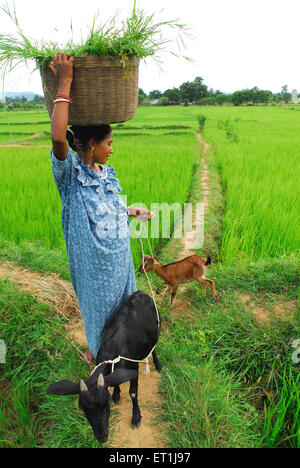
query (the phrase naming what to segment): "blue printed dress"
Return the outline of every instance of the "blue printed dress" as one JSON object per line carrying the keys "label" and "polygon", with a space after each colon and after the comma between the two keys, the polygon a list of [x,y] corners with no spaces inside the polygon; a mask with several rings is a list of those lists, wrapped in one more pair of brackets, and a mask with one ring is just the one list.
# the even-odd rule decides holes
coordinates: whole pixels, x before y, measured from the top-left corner
{"label": "blue printed dress", "polygon": [[126,298],[137,290],[133,263],[130,245],[130,231],[127,208],[119,194],[121,190],[118,180],[115,176],[116,172],[108,165],[102,167],[102,173],[92,172],[70,148],[67,157],[64,161],[57,160],[52,149],[51,154],[52,171],[62,202],[62,223],[69,263],[70,274],[74,290],[78,299],[80,308],[84,323],[87,341],[92,354],[96,357],[100,342],[102,330],[106,320],[123,302]]}

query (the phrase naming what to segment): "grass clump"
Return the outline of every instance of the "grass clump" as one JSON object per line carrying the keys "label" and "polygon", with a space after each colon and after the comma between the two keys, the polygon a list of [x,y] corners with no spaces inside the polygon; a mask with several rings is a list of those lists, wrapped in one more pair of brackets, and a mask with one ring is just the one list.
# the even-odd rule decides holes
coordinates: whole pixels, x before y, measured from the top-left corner
{"label": "grass clump", "polygon": [[0,339],[5,341],[7,350],[5,363],[0,366],[0,383],[1,387],[0,404],[1,425],[0,434],[0,447],[32,448],[43,447],[100,447],[94,438],[91,428],[78,408],[77,399],[73,397],[53,398],[45,393],[47,387],[55,381],[67,378],[77,381],[88,373],[87,365],[79,359],[79,354],[67,337],[64,328],[67,319],[54,314],[52,308],[44,304],[38,302],[34,296],[19,291],[17,287],[8,281],[0,281],[0,311],[1,332]]}
{"label": "grass clump", "polygon": [[[271,260],[254,264],[231,267],[219,266],[210,270],[209,278],[213,278],[221,299],[219,303],[213,302],[210,294],[196,284],[191,285],[185,295],[197,312],[190,312],[193,334],[202,337],[199,341],[198,365],[202,367],[208,358],[218,369],[217,376],[224,375],[224,383],[228,377],[233,389],[235,384],[240,385],[239,395],[244,403],[252,408],[246,415],[247,423],[253,416],[257,424],[252,437],[248,432],[248,443],[251,439],[257,447],[275,448],[298,447],[300,430],[299,415],[299,366],[292,361],[293,341],[299,337],[300,317],[295,304],[297,293],[296,263],[282,259],[280,263],[280,269],[286,272],[276,286],[276,276],[279,272],[279,260]],[[266,319],[262,321],[255,313],[255,309],[244,304],[240,298],[246,291],[252,293],[252,300],[265,314]],[[290,307],[281,313],[272,307],[281,303],[283,298]],[[203,343],[205,343],[204,352],[200,352]],[[184,335],[186,341],[186,329]]]}
{"label": "grass clump", "polygon": [[253,447],[258,440],[256,428],[257,415],[254,407],[247,403],[241,383],[235,382],[233,378],[218,362],[208,357],[209,349],[206,335],[207,331],[199,327],[197,323],[193,321],[189,323],[182,318],[173,322],[169,332],[161,337],[159,354],[167,364],[162,376],[161,385],[161,390],[165,397],[163,404],[165,411],[165,423],[167,419],[169,430],[169,447],[210,448],[226,448]]}

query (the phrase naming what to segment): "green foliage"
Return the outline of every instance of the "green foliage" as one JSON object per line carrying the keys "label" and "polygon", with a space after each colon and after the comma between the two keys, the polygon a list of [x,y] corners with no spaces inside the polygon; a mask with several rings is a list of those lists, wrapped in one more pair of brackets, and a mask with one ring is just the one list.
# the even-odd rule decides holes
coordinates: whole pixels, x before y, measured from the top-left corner
{"label": "green foliage", "polygon": [[279,394],[275,398],[270,397],[268,403],[264,407],[265,416],[261,440],[259,442],[259,447],[276,448],[283,446],[294,448],[300,448],[300,372],[296,376],[290,367],[283,367],[282,384]]}
{"label": "green foliage", "polygon": [[231,121],[230,119],[224,120],[219,120],[218,123],[218,128],[221,129],[225,129],[226,135],[229,141],[231,142],[235,142],[235,143],[239,141],[239,133],[236,124],[240,119],[238,118],[234,120],[236,121]]}
{"label": "green foliage", "polygon": [[193,82],[186,82],[182,84],[179,88],[181,99],[184,103],[186,98],[190,102],[196,102],[201,98],[209,96],[209,93],[207,87],[204,83],[202,77],[196,77]]}
{"label": "green foliage", "polygon": [[50,307],[40,303],[33,296],[20,292],[10,281],[0,281],[0,307],[1,337],[6,343],[7,351],[5,364],[1,365],[0,378],[2,391],[0,397],[0,411],[2,415],[0,435],[0,447],[7,447],[100,447],[95,440],[91,429],[80,411],[75,397],[54,398],[46,395],[45,390],[54,381],[66,378],[77,381],[88,373],[87,365],[79,359],[78,351],[69,340],[64,328],[66,318],[55,315]]}
{"label": "green foliage", "polygon": [[[118,132],[117,128],[126,128],[126,126],[116,128],[114,144],[115,153],[122,156],[111,162],[118,174],[123,189],[122,194],[127,196],[127,206],[143,202],[150,210],[152,203],[167,203],[171,205],[175,202],[184,203],[187,197],[196,154],[196,142],[193,132],[183,133],[177,125],[164,125],[162,129],[164,133],[163,139],[159,126],[149,126],[148,130],[122,132],[122,136],[118,138]],[[1,235],[3,241],[9,241],[18,245],[26,240],[30,242],[40,241],[41,247],[48,249],[60,249],[65,258],[65,244],[61,224],[61,202],[52,176],[50,159],[50,136],[44,135],[43,143],[49,146],[43,149],[38,147],[10,148],[10,158],[1,158],[0,166],[2,170],[0,191],[3,195],[3,209],[0,213],[0,222],[3,227]],[[135,266],[138,267],[140,262],[140,246],[138,238],[131,241]],[[163,240],[153,238],[151,242],[152,248],[157,248]],[[21,125],[14,126],[13,120],[9,126],[11,130],[22,129]],[[10,164],[16,165],[13,177],[11,177]],[[1,148],[0,153],[7,154],[8,148]],[[11,132],[5,139],[12,141],[13,137]],[[15,186],[19,187],[16,195]],[[155,179],[160,183],[152,183]],[[159,162],[159,168],[154,162]],[[36,124],[32,128],[40,126]],[[161,154],[165,155],[162,160]],[[143,160],[141,164],[141,154]]]}
{"label": "green foliage", "polygon": [[167,106],[169,103],[169,98],[165,96],[162,96],[160,100],[160,105],[163,106]]}
{"label": "green foliage", "polygon": [[197,105],[201,106],[214,105],[216,104],[216,98],[212,97],[207,97],[205,98],[200,99],[197,101]]}
{"label": "green foliage", "polygon": [[198,115],[197,118],[199,126],[199,131],[202,132],[203,132],[205,124],[207,117],[208,116],[202,115]]}
{"label": "green foliage", "polygon": [[116,23],[117,19],[117,13],[105,25],[97,25],[97,15],[95,16],[87,39],[76,45],[71,39],[64,47],[53,41],[49,43],[34,41],[28,38],[21,28],[16,14],[15,7],[12,11],[7,3],[1,8],[11,19],[17,30],[17,36],[0,34],[0,60],[4,68],[11,68],[19,63],[34,60],[38,66],[51,60],[53,56],[59,52],[67,53],[73,56],[100,55],[129,57],[134,56],[141,58],[155,55],[169,43],[172,42],[169,37],[164,35],[164,28],[179,34],[175,39],[179,39],[182,34],[188,35],[185,25],[180,24],[175,20],[155,22],[154,14],[149,15],[145,11],[136,9],[136,0],[134,0],[131,16],[125,19],[119,28]]}

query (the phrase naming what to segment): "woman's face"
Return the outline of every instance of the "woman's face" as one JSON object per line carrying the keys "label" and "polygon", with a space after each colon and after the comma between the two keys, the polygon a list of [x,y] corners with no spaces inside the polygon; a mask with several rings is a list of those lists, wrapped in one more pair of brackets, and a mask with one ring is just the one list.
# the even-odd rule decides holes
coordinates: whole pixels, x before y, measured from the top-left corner
{"label": "woman's face", "polygon": [[94,146],[93,157],[93,163],[106,164],[108,161],[108,159],[113,152],[113,150],[111,146],[113,142],[113,135],[111,132],[108,136],[99,143],[93,142],[95,143],[91,146]]}

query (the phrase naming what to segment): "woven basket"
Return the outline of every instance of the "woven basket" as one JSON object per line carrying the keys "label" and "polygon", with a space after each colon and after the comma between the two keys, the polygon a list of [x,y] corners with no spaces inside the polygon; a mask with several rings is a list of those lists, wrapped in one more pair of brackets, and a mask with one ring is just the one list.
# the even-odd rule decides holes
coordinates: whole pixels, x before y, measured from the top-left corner
{"label": "woven basket", "polygon": [[[117,123],[129,120],[135,116],[138,100],[138,57],[131,57],[124,61],[119,57],[96,56],[74,57],[74,73],[70,96],[73,102],[69,110],[69,125],[75,125],[82,126]],[[55,97],[58,91],[58,83],[51,70],[48,63],[40,68],[46,104],[50,118],[52,115]]]}

